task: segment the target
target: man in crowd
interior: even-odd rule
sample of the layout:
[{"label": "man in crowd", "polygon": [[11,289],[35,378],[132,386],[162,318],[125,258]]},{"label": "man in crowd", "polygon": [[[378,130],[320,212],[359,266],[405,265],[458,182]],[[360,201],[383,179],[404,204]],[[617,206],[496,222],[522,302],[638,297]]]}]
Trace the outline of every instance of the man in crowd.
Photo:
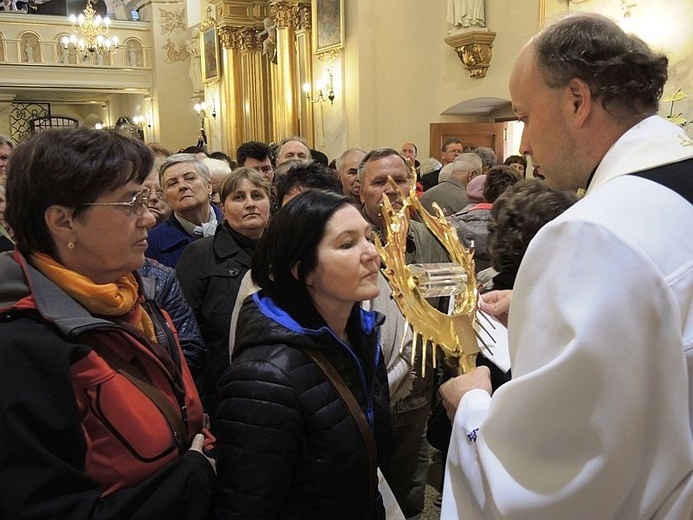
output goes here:
[{"label": "man in crowd", "polygon": [[[441,158],[442,166],[452,163],[463,151],[463,142],[455,138],[451,138],[446,140],[443,144],[441,152]],[[440,169],[434,171],[422,176],[421,180],[424,190],[426,190],[438,184]]]},{"label": "man in crowd", "polygon": [[236,154],[236,158],[239,166],[253,168],[259,171],[268,182],[272,184],[274,177],[274,171],[271,158],[271,149],[266,143],[258,141],[249,141],[240,145],[237,149]]},{"label": "man in crowd", "polygon": [[418,176],[420,164],[418,160],[417,161],[418,150],[415,144],[410,142],[406,142],[401,146],[400,154],[407,159],[409,159],[416,170]]},{"label": "man in crowd", "polygon": [[537,233],[520,265],[513,292],[493,292],[486,295],[481,308],[508,322],[513,378],[491,398],[488,370],[483,367],[445,383],[440,391],[454,425],[449,451],[442,512],[444,518],[486,519],[651,518],[683,519],[693,517],[692,371],[693,367],[693,142],[679,127],[656,115],[667,76],[667,59],[605,17],[581,13],[564,18],[532,39],[520,52],[510,77],[510,93],[515,112],[524,125],[520,151],[540,164],[548,186],[561,190],[587,189],[585,197]]},{"label": "man in crowd", "polygon": [[[411,373],[412,387],[410,392],[401,399],[391,402],[392,416],[392,447],[385,476],[406,518],[415,518],[423,511],[424,495],[429,459],[429,448],[425,437],[427,420],[431,410],[430,405],[434,389],[433,371],[432,366],[427,366],[426,377],[421,376],[421,359],[418,355],[414,361]],[[359,169],[360,198],[365,218],[373,225],[375,231],[381,234],[383,225],[382,206],[383,195],[387,196],[394,210],[402,209],[402,200],[397,190],[390,185],[388,177],[392,178],[401,191],[408,194],[413,182],[411,172],[404,159],[395,149],[379,148],[370,151],[361,162]],[[449,262],[449,256],[432,234],[420,222],[412,221],[410,225],[405,258],[407,264],[422,263]]]},{"label": "man in crowd", "polygon": [[283,163],[290,160],[298,160],[304,163],[311,162],[312,158],[307,141],[301,137],[297,136],[291,136],[280,141],[277,148],[277,154],[275,164],[278,167]]},{"label": "man in crowd", "polygon": [[343,194],[351,198],[356,202],[360,202],[359,195],[359,191],[358,174],[359,164],[366,154],[365,151],[359,148],[351,148],[344,151],[336,160],[336,166],[338,177],[341,183]]},{"label": "man in crowd", "polygon": [[476,153],[465,153],[458,156],[456,160],[442,169],[449,169],[449,174],[444,179],[441,171],[440,182],[423,193],[420,200],[422,205],[433,215],[433,202],[437,203],[446,216],[450,216],[466,207],[469,203],[466,191],[467,184],[475,177],[481,174],[482,168],[481,158]]}]

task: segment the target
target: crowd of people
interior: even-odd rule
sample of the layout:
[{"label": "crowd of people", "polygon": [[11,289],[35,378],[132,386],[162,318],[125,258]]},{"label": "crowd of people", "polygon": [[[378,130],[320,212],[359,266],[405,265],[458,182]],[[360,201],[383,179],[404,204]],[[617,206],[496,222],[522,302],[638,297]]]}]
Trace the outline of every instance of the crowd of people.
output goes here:
[{"label": "crowd of people", "polygon": [[[513,107],[525,125],[519,153],[500,163],[494,150],[450,138],[442,144],[440,159],[418,160],[415,143],[370,149],[348,148],[332,161],[297,135],[272,143],[248,141],[230,155],[192,147],[173,154],[159,143],[146,144],[117,130],[63,129],[38,133],[18,145],[0,135],[0,455],[0,518],[100,518],[417,519],[423,512],[431,443],[447,457],[441,518],[693,518],[693,414],[692,229],[693,144],[679,128],[655,115],[666,76],[667,60],[602,16],[573,15],[539,33],[520,51],[509,81]],[[383,199],[397,211],[412,190],[431,214],[440,211],[474,254],[483,310],[507,328],[512,370],[500,368],[479,353],[476,370],[458,377],[412,350],[412,332],[393,299],[372,236],[384,240]],[[416,218],[410,222],[404,251],[407,264],[449,263],[448,251]],[[532,180],[527,157],[543,172]],[[429,303],[447,313],[446,297]]]}]

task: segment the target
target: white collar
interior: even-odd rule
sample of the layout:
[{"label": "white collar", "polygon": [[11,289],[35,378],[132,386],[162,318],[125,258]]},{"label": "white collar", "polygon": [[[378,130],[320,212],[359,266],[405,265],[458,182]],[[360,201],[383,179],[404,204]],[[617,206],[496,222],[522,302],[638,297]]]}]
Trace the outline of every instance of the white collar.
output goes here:
[{"label": "white collar", "polygon": [[650,116],[631,128],[618,139],[607,152],[598,166],[587,191],[589,193],[608,181],[618,176],[680,161],[687,158],[693,157],[693,142],[680,127],[659,116]]}]

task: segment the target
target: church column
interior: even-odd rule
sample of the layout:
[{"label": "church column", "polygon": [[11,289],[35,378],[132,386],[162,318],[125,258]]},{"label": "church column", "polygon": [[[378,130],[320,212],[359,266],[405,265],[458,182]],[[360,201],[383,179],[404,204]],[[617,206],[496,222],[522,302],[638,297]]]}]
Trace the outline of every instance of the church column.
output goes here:
[{"label": "church column", "polygon": [[269,62],[268,57],[262,54],[262,43],[258,35],[259,30],[255,28],[244,28],[241,33],[242,38],[240,50],[241,77],[243,96],[244,100],[242,117],[243,125],[243,133],[245,140],[258,140],[267,142],[271,140],[271,121],[270,113],[271,101],[269,81]]},{"label": "church column", "polygon": [[299,122],[299,129],[298,133],[303,137],[314,147],[316,146],[315,142],[314,123],[312,105],[300,88],[303,84],[308,83],[312,85],[312,54],[311,31],[311,9],[310,5],[300,5],[298,8],[297,18],[296,41],[297,71],[296,69],[297,79],[296,84],[299,88],[298,94],[299,104],[298,118]]},{"label": "church column", "polygon": [[223,75],[220,93],[220,117],[223,126],[222,133],[225,137],[225,145],[229,155],[234,156],[237,148],[244,141],[241,121],[242,115],[243,97],[241,84],[240,61],[238,55],[240,45],[242,28],[225,26],[218,29],[218,33],[222,47],[222,58],[221,56]]},{"label": "church column", "polygon": [[298,112],[297,103],[300,90],[296,81],[295,40],[296,17],[298,10],[298,4],[282,1],[270,3],[270,14],[276,24],[277,40],[277,57],[276,74],[272,74],[272,89],[274,104],[274,115],[272,128],[273,132],[272,140],[277,141],[285,137],[298,134]]}]

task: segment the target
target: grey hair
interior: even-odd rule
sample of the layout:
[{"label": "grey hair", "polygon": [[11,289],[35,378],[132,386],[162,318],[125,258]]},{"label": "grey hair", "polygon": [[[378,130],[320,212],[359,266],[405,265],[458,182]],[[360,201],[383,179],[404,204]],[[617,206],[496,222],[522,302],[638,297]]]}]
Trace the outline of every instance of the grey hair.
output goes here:
[{"label": "grey hair", "polygon": [[450,175],[453,175],[458,172],[462,172],[464,174],[475,171],[477,175],[481,175],[483,172],[483,163],[481,157],[475,153],[464,153],[459,155],[453,163],[449,164],[450,168]]},{"label": "grey hair", "polygon": [[179,153],[168,156],[161,165],[159,171],[159,180],[161,185],[163,186],[163,177],[165,170],[176,164],[183,163],[191,163],[199,175],[209,184],[211,179],[210,171],[204,162],[194,154],[186,153]]},{"label": "grey hair", "polygon": [[350,148],[346,150],[335,159],[335,167],[338,172],[340,170],[346,157],[351,153],[357,151],[361,152],[365,155],[367,152],[360,148]]},{"label": "grey hair", "polygon": [[14,144],[12,140],[9,138],[5,136],[0,134],[0,146],[7,145],[10,149],[14,149]]},{"label": "grey hair", "polygon": [[360,184],[363,185],[365,179],[366,167],[368,163],[389,156],[396,156],[400,158],[409,173],[410,169],[405,159],[399,152],[392,148],[382,147],[380,148],[376,148],[368,152],[359,165],[357,177]]},{"label": "grey hair", "polygon": [[308,159],[312,161],[312,154],[310,150],[310,147],[306,139],[296,135],[288,137],[283,139],[278,143],[277,148],[277,157],[281,156],[281,150],[285,144],[295,141],[300,143],[304,145],[308,151]]},{"label": "grey hair", "polygon": [[497,159],[495,152],[491,148],[487,147],[479,146],[472,151],[481,158],[483,171],[479,173],[484,173],[490,168],[496,165]]},{"label": "grey hair", "polygon": [[451,177],[453,172],[453,164],[455,163],[449,163],[441,168],[439,172],[439,183]]}]

